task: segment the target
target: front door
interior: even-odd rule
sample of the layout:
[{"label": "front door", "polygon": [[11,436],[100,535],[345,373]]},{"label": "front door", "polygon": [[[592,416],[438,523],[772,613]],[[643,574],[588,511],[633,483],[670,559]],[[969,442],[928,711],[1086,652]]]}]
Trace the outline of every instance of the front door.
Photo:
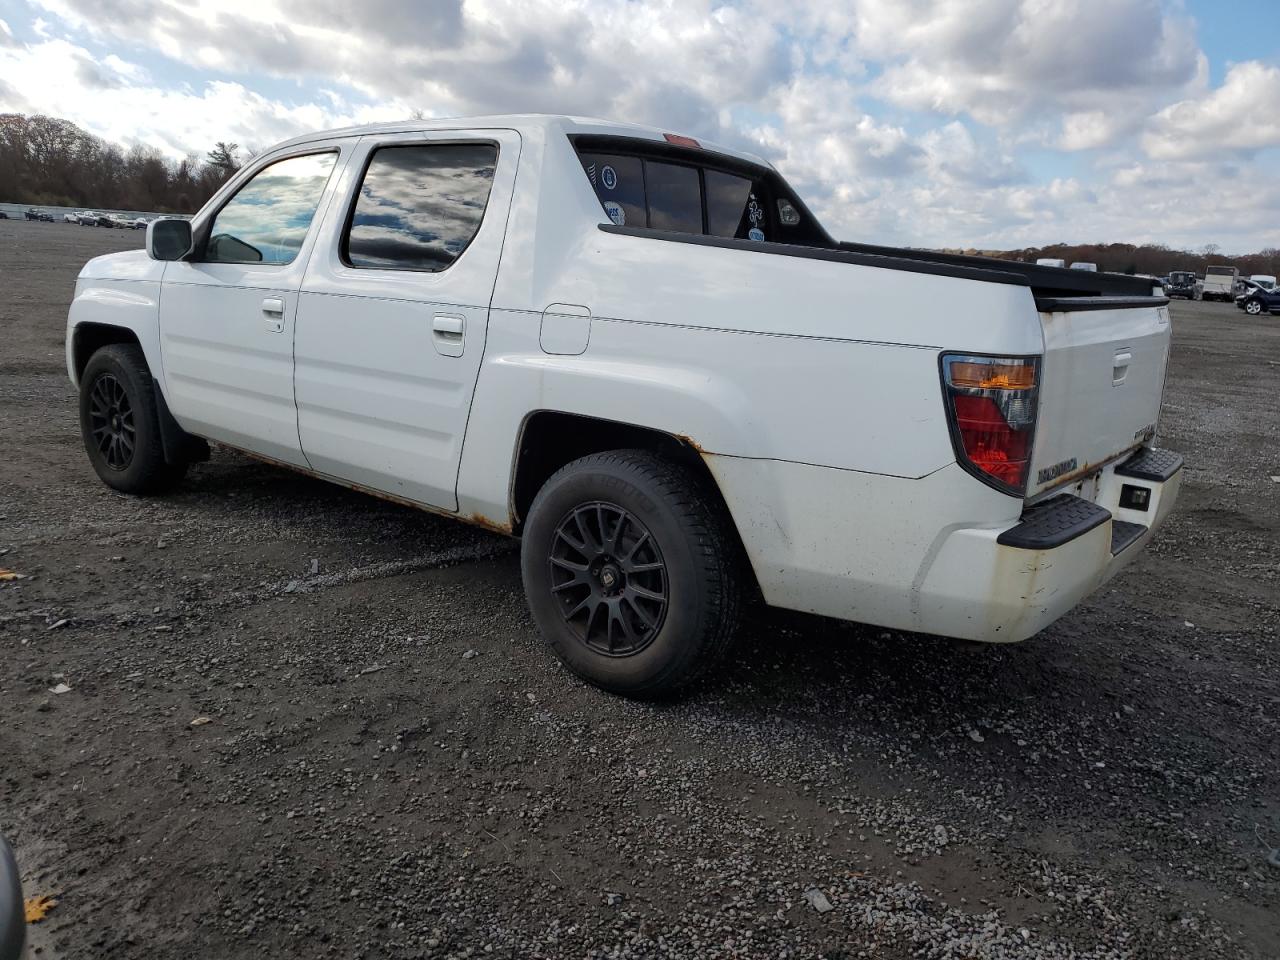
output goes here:
[{"label": "front door", "polygon": [[298,292],[311,243],[312,221],[328,195],[327,187],[341,155],[338,146],[272,161],[260,169],[215,213],[208,229],[195,228],[206,238],[191,260],[171,262],[166,266],[159,308],[165,396],[176,419],[188,431],[298,466],[307,466],[299,443],[293,389],[293,341]]},{"label": "front door", "polygon": [[354,484],[446,510],[457,510],[456,483],[467,419],[485,343],[488,314],[500,258],[520,146],[519,134],[506,130],[401,134],[364,138],[342,178],[337,202],[327,212],[300,292],[295,345],[295,386],[301,446],[314,470]]}]

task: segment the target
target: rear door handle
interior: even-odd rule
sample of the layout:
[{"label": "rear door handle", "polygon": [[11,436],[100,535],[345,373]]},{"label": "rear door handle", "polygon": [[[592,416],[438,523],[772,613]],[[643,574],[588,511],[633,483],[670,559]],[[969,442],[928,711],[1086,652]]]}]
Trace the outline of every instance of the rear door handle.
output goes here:
[{"label": "rear door handle", "polygon": [[282,297],[267,297],[262,300],[262,311],[266,320],[266,326],[270,332],[282,332],[284,328],[284,317],[285,303]]},{"label": "rear door handle", "polygon": [[459,357],[463,355],[465,343],[465,318],[459,315],[437,314],[433,317],[432,336],[434,347],[442,356]]}]

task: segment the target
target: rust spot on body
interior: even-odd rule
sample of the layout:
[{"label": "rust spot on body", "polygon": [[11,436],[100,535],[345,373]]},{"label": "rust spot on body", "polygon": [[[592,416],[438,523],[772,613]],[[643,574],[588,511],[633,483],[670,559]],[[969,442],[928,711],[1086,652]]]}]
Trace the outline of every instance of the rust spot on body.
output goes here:
[{"label": "rust spot on body", "polygon": [[674,434],[675,438],[680,442],[687,445],[697,452],[701,456],[706,457],[710,452],[706,450],[696,441],[690,436],[682,434]]},{"label": "rust spot on body", "polygon": [[512,525],[508,522],[500,522],[492,520],[478,513],[474,513],[466,516],[461,516],[458,518],[492,532],[512,537],[513,533]]},{"label": "rust spot on body", "polygon": [[494,521],[478,513],[462,515],[406,498],[337,478],[219,441],[220,445],[233,449],[249,458],[272,466],[281,467],[306,476],[324,481],[395,504],[473,524],[493,532],[508,536],[514,536],[512,524]]}]

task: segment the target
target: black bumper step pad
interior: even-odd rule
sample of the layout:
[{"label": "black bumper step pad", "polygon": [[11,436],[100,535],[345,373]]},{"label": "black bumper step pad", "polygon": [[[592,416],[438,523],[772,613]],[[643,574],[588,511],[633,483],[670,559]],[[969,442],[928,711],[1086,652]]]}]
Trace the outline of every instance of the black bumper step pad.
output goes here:
[{"label": "black bumper step pad", "polygon": [[1115,468],[1116,475],[1154,482],[1165,482],[1183,467],[1184,461],[1182,456],[1173,451],[1153,448],[1141,450]]},{"label": "black bumper step pad", "polygon": [[1149,528],[1141,524],[1126,521],[1114,520],[1112,528],[1111,551],[1112,556],[1115,556],[1138,540]]},{"label": "black bumper step pad", "polygon": [[999,535],[997,542],[1002,545],[1031,550],[1041,550],[1055,548],[1071,541],[1108,521],[1112,515],[1106,508],[1070,494],[1061,494],[1025,510],[1020,523]]}]

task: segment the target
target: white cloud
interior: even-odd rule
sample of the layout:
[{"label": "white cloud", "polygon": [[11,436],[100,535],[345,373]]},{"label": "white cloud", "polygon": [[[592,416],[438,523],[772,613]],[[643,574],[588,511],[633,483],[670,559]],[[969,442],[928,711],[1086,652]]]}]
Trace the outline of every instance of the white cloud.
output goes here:
[{"label": "white cloud", "polygon": [[1239,155],[1246,155],[1268,147],[1280,146],[1280,68],[1255,61],[1232,65],[1219,88],[1196,100],[1184,100],[1165,108],[1153,117],[1141,142],[1150,156],[1162,159],[1188,159],[1221,156],[1224,151]]},{"label": "white cloud", "polygon": [[1089,110],[1105,99],[1110,113],[1142,111],[1152,95],[1195,82],[1202,68],[1191,21],[1167,12],[1157,0],[982,0],[960,4],[949,0],[853,0],[852,27],[861,50],[878,55],[887,64],[874,89],[883,98],[904,107],[953,115],[966,114],[985,124],[1001,126],[1023,121],[1034,112]]},{"label": "white cloud", "polygon": [[217,139],[261,146],[315,129],[408,116],[409,107],[392,103],[378,108],[356,107],[331,101],[292,104],[266,97],[236,82],[212,81],[199,92],[184,88],[164,88],[131,82],[147,75],[141,68],[113,56],[97,62],[87,49],[60,39],[0,50],[0,110],[36,109],[46,114],[68,118],[96,135],[127,145],[146,143],[175,158],[193,152],[203,155]]}]

